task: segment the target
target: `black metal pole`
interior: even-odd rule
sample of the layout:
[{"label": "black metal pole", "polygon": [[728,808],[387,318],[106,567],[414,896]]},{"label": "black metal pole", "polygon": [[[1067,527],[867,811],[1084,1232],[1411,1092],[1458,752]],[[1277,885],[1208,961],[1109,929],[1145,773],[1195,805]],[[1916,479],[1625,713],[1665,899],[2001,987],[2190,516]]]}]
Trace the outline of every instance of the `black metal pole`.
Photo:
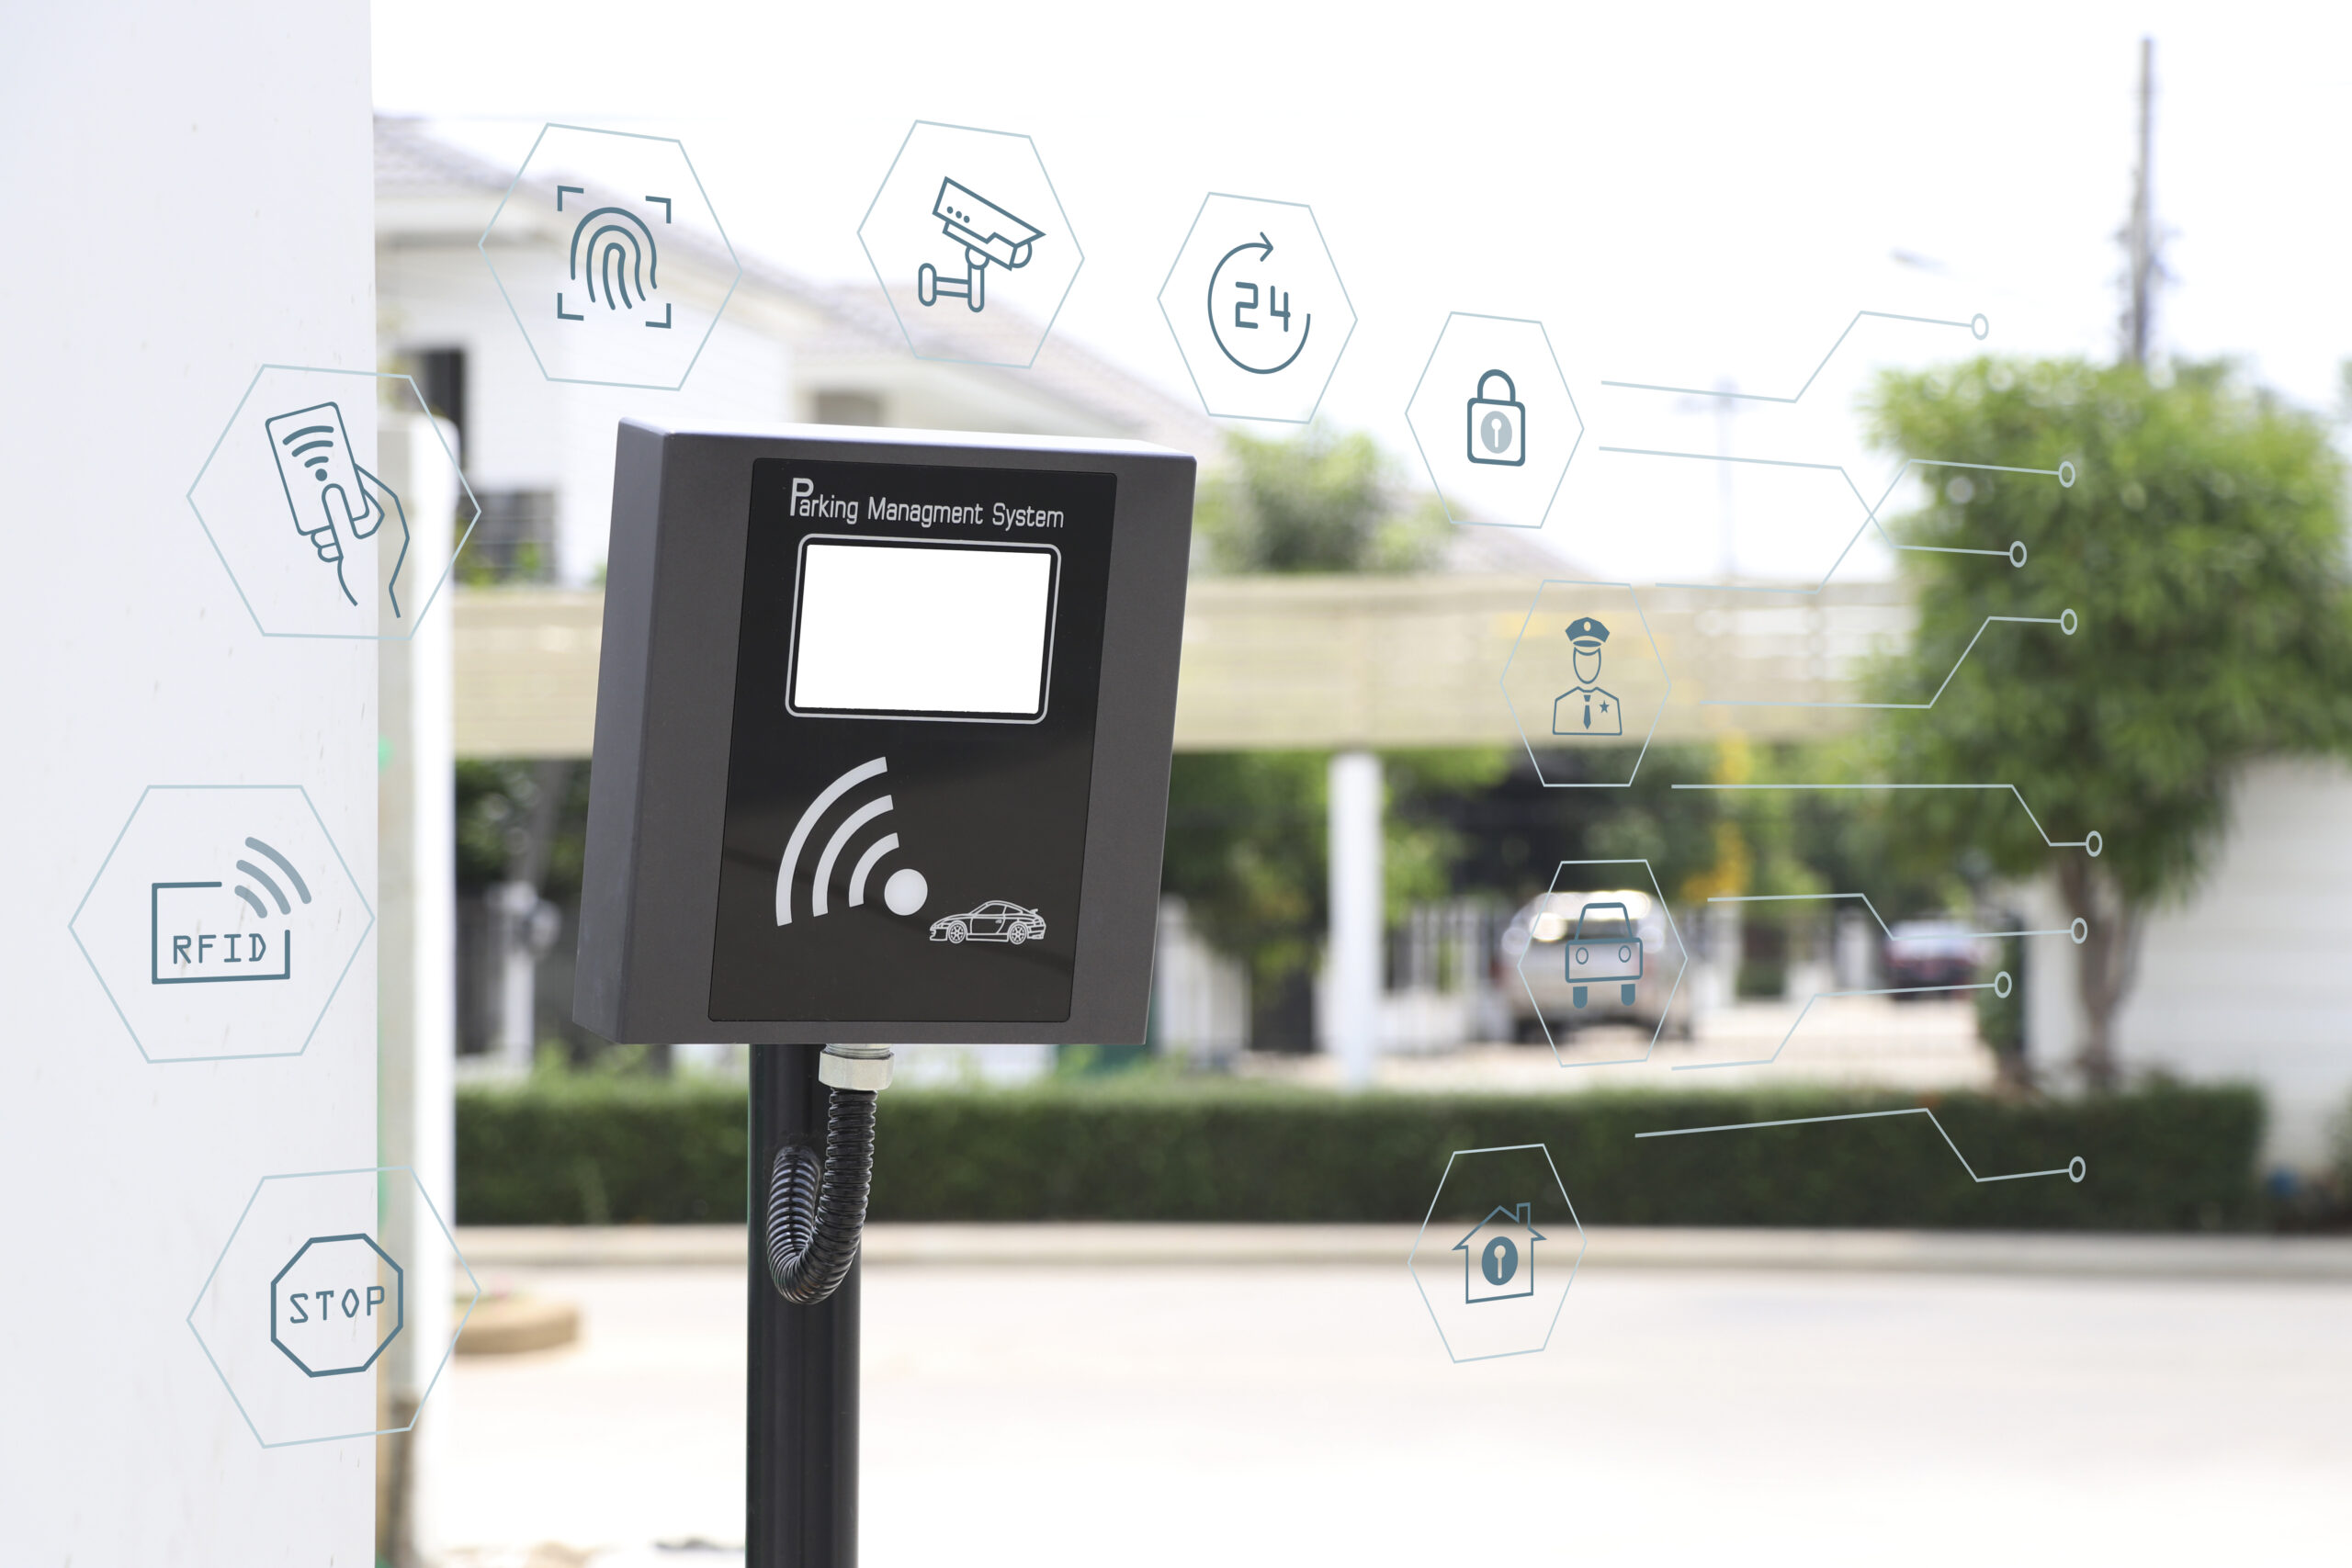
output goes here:
[{"label": "black metal pole", "polygon": [[794,1142],[822,1151],[830,1091],[818,1077],[820,1045],[752,1046],[748,1205],[750,1237],[746,1568],[852,1568],[856,1563],[860,1265],[854,1263],[839,1290],[820,1305],[797,1306],[786,1302],[767,1278],[764,1236],[768,1174],[777,1149]]}]

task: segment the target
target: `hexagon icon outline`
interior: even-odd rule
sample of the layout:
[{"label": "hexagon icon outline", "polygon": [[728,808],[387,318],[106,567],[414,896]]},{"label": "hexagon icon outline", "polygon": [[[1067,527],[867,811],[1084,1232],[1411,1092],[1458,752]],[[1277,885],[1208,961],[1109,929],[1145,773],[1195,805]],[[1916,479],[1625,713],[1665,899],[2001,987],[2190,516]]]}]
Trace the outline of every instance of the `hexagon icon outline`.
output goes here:
[{"label": "hexagon icon outline", "polygon": [[[376,915],[305,787],[299,784],[153,784],[145,786],[67,923],[69,932],[143,1060],[152,1065],[292,1057],[305,1054],[376,924]],[[290,791],[299,796],[367,919],[298,1044],[291,1050],[158,1056],[151,1051],[107,977],[106,972],[83,939],[78,924],[150,798],[163,792],[235,792],[269,793]]]},{"label": "hexagon icon outline", "polygon": [[[1033,137],[1025,133],[916,118],[897,150],[856,231],[860,245],[912,356],[933,362],[997,366],[1002,367],[1033,368],[1086,262],[1085,253]],[[921,349],[867,234],[886,191],[919,133],[925,129],[969,135],[1000,138],[1023,143],[1035,164],[1055,214],[1077,260],[1024,358],[999,359],[956,354],[929,354]]]},{"label": "hexagon icon outline", "polygon": [[[698,362],[741,280],[743,266],[681,139],[557,122],[545,122],[476,244],[543,378],[554,382],[653,390],[680,390]],[[548,366],[487,243],[517,191],[521,190],[533,163],[550,132],[556,131],[664,143],[674,148],[727,255],[732,272],[728,287],[674,382],[639,381],[556,374]]]},{"label": "hexagon icon outline", "polygon": [[[1244,419],[1267,423],[1306,424],[1313,420],[1360,321],[1334,256],[1310,204],[1212,190],[1205,196],[1176,254],[1156,299],[1205,412],[1216,418]],[[1215,407],[1204,385],[1184,338],[1168,307],[1168,296],[1213,203],[1219,200],[1258,207],[1294,209],[1305,216],[1347,314],[1347,325],[1304,415],[1295,417]]]},{"label": "hexagon icon outline", "polygon": [[[447,583],[458,557],[479,519],[481,508],[458,462],[413,378],[405,374],[266,362],[258,367],[184,496],[259,634],[265,637],[338,640],[411,641]],[[263,381],[271,372],[317,376],[349,376],[376,382],[395,381],[404,386],[418,412],[424,414],[458,489],[460,505],[448,560],[441,563],[423,603],[406,619],[406,630],[392,633],[272,630],[240,579],[212,520],[207,518],[197,495]],[[407,525],[404,508],[399,520],[404,531]]]},{"label": "hexagon icon outline", "polygon": [[[1452,1151],[1407,1260],[1408,1270],[1453,1363],[1458,1364],[1540,1353],[1547,1349],[1589,1243],[1546,1145],[1537,1143]],[[1469,1156],[1525,1152],[1531,1150],[1541,1152],[1577,1235],[1577,1245],[1567,1281],[1561,1286],[1559,1302],[1547,1324],[1542,1342],[1530,1348],[1465,1357],[1455,1353],[1453,1343],[1414,1264],[1456,1162]]]},{"label": "hexagon icon outline", "polygon": [[[1406,423],[1450,522],[1461,525],[1539,530],[1545,525],[1585,433],[1584,423],[1544,322],[1537,320],[1465,311],[1450,311],[1405,407]],[[1415,406],[1450,333],[1457,321],[1487,321],[1534,328],[1574,423],[1575,433],[1540,514],[1531,523],[1460,515],[1413,414]],[[1483,378],[1477,385],[1481,393],[1485,384]]]},{"label": "hexagon icon outline", "polygon": [[1527,976],[1524,964],[1537,945],[1532,937],[1512,964],[1558,1066],[1566,1068],[1643,1064],[1651,1059],[1688,971],[1689,954],[1652,864],[1646,858],[1616,857],[1559,861],[1544,897],[1547,908],[1551,897],[1559,891],[1562,874],[1571,866],[1641,864],[1648,877],[1679,958],[1675,975],[1648,1045],[1640,1056],[1571,1062],[1563,1058],[1541,1001]]},{"label": "hexagon icon outline", "polygon": [[[1648,626],[1636,590],[1631,583],[1547,579],[1542,581],[1498,676],[1498,686],[1540,783],[1544,788],[1628,788],[1634,781],[1671,694],[1672,678]],[[1554,587],[1623,589],[1633,603],[1647,645],[1666,684],[1627,779],[1622,783],[1582,781],[1552,781],[1544,774],[1542,758],[1533,745],[1511,696],[1509,684],[1511,669],[1542,603],[1544,590]]]},{"label": "hexagon icon outline", "polygon": [[[347,1375],[368,1371],[405,1327],[404,1269],[366,1232],[310,1237],[272,1280],[272,1343],[311,1378]],[[361,1364],[350,1367],[314,1369],[280,1337],[280,1325],[277,1316],[277,1287],[313,1247],[349,1242],[360,1242],[371,1250],[394,1272],[397,1293],[394,1299],[395,1319],[393,1325]]]},{"label": "hexagon icon outline", "polygon": [[[240,1416],[263,1449],[295,1447],[399,1434],[412,1430],[452,1358],[462,1331],[483,1295],[480,1280],[466,1259],[451,1230],[411,1166],[386,1166],[264,1175],[257,1181],[184,1320]],[[270,1184],[350,1176],[405,1176],[448,1248],[471,1294],[451,1325],[448,1338],[405,1425],[276,1440],[266,1438],[196,1320],[242,1230]],[[380,1247],[375,1249],[391,1262]]]}]

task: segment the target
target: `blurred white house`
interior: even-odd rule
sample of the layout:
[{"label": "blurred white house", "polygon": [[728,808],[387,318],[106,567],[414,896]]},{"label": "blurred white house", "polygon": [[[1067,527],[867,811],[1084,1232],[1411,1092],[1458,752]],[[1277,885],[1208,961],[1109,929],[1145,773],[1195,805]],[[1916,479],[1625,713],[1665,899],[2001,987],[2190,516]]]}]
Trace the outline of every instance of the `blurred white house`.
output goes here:
[{"label": "blurred white house", "polygon": [[[375,125],[378,363],[409,372],[431,411],[457,430],[462,468],[481,513],[464,556],[470,575],[506,583],[582,587],[595,581],[605,558],[616,421],[631,416],[675,425],[748,426],[796,422],[1141,439],[1220,459],[1219,431],[1199,411],[1054,337],[1027,369],[915,358],[881,295],[870,285],[822,285],[754,256],[678,242],[662,248],[664,290],[718,300],[740,262],[741,278],[684,387],[673,392],[550,381],[525,340],[480,245],[516,173],[435,136],[419,121],[379,116]],[[541,902],[536,871],[517,870],[503,886],[458,903],[458,1044],[477,1061],[526,1068],[537,1042],[567,1032],[573,944],[553,908]],[[997,1050],[960,1064],[910,1063],[913,1071],[999,1077],[1035,1070],[1035,1058]],[[563,232],[526,220],[493,243],[560,251]],[[533,641],[582,637],[583,628],[539,626]],[[551,833],[552,817],[540,815],[527,831]],[[544,865],[544,846],[516,865]],[[1188,950],[1177,965],[1210,961]],[[592,638],[595,604],[582,604]]]},{"label": "blurred white house", "polygon": [[[742,425],[797,422],[1143,439],[1215,458],[1222,443],[1216,426],[1197,410],[1053,336],[1028,369],[916,359],[875,286],[818,284],[738,249],[742,276],[684,388],[673,392],[550,382],[533,356],[479,245],[515,173],[433,135],[419,121],[381,117],[376,120],[379,364],[408,369],[430,405],[459,428],[465,473],[483,509],[472,552],[499,566],[541,561],[540,577],[574,586],[592,581],[604,559],[616,420],[628,415],[673,424]],[[721,251],[682,243],[663,248],[664,288],[720,296],[735,264]],[[523,223],[504,243],[560,249],[563,236],[550,223],[538,232]]]},{"label": "blurred white house", "polygon": [[[576,587],[592,582],[604,558],[616,419],[629,414],[672,423],[756,423],[794,421],[1142,438],[1222,460],[1221,434],[1196,408],[1053,336],[1029,370],[916,359],[872,284],[820,285],[745,254],[741,284],[684,390],[664,393],[557,384],[543,378],[477,246],[514,173],[435,138],[416,121],[379,118],[376,129],[379,360],[411,369],[432,407],[460,429],[465,471],[484,509],[471,553],[515,575]],[[2199,887],[2149,921],[2140,968],[2116,1031],[2127,1068],[2260,1085],[2270,1105],[2269,1157],[2309,1168],[2325,1159],[2330,1126],[2352,1096],[2352,770],[2336,763],[2271,761],[2248,770],[2226,840]],[[1447,579],[1195,582],[1188,619],[1179,747],[1419,746],[1516,743],[1487,697],[1527,583],[1571,572],[1533,541],[1505,530],[1458,529]],[[1453,953],[1468,915],[1430,910],[1404,933],[1373,1026],[1382,1050],[1419,1052],[1498,1032],[1474,965]],[[1241,968],[1203,946],[1181,906],[1164,909],[1154,1037],[1163,1047],[1215,1061],[1246,1046],[1249,1001]],[[588,711],[594,689],[594,596],[544,594],[482,635],[511,637],[509,662],[543,661],[510,695],[541,712]],[[2063,1073],[2080,1040],[2073,948],[2062,939],[2032,942],[2025,987],[2027,1048],[2040,1068]],[[1679,650],[1704,668],[1772,673],[1792,660],[1841,679],[1813,615],[1804,635],[1735,628]],[[1912,616],[1892,584],[1852,583],[1823,604],[1873,631],[1865,652],[1907,635]],[[682,246],[664,254],[684,288],[722,288],[730,262]],[[568,1011],[569,942],[537,967],[548,1013]],[[1848,923],[1834,968],[1849,978],[1868,968],[1868,931]],[[2037,928],[2066,924],[2047,881],[2020,890]],[[1694,709],[1671,712],[1659,739],[1703,739],[1703,727],[1676,728]],[[992,1059],[982,1077],[1035,1069]],[[581,739],[544,754],[584,756]]]},{"label": "blurred white house", "polygon": [[[2229,828],[2204,876],[2184,900],[2162,909],[2147,920],[2136,976],[2114,1025],[2119,1055],[2127,1072],[2161,1071],[2188,1081],[2240,1081],[2261,1087],[2268,1107],[2267,1158],[2308,1169],[2325,1163],[2339,1119],[2352,1114],[2352,768],[2337,761],[2278,760],[2254,764],[2237,782]],[[2059,940],[2036,943],[2028,958],[2027,1042],[2036,1062],[2056,1068],[2074,1059],[2081,1035],[2075,949]],[[2052,885],[2043,881],[2036,923],[2065,924]]]}]

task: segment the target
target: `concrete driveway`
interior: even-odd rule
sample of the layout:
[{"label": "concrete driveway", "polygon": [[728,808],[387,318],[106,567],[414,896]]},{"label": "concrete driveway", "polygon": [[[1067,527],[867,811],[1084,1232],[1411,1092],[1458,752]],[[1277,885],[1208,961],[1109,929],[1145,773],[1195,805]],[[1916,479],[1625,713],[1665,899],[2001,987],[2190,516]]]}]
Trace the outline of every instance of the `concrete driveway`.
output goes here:
[{"label": "concrete driveway", "polygon": [[[1688,1562],[2132,1563],[2322,1561],[2343,1550],[2342,1483],[2352,1472],[2352,1270],[2343,1247],[2091,1238],[1782,1237],[1631,1247],[1600,1232],[1545,1354],[1482,1364],[1451,1364],[1400,1262],[1348,1261],[1348,1247],[1300,1247],[1332,1262],[1282,1262],[1281,1231],[1123,1262],[1050,1258],[1052,1247],[920,1246],[885,1235],[866,1271],[864,1562],[875,1564]],[[717,1245],[630,1266],[490,1264],[486,1276],[579,1303],[586,1327],[573,1348],[458,1362],[432,1408],[433,1532],[462,1564],[718,1564],[741,1559],[743,1276]],[[738,1551],[657,1551],[701,1540]]]}]

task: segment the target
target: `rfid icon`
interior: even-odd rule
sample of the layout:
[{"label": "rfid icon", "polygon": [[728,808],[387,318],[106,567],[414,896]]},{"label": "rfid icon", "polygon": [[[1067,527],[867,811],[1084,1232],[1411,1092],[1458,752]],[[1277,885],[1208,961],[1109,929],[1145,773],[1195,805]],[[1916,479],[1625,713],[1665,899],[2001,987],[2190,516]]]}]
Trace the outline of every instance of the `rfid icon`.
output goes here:
[{"label": "rfid icon", "polygon": [[107,1001],[146,1061],[176,1062],[300,1055],[316,1035],[374,924],[373,912],[306,791],[297,786],[155,786],[144,790],[67,925]]}]

